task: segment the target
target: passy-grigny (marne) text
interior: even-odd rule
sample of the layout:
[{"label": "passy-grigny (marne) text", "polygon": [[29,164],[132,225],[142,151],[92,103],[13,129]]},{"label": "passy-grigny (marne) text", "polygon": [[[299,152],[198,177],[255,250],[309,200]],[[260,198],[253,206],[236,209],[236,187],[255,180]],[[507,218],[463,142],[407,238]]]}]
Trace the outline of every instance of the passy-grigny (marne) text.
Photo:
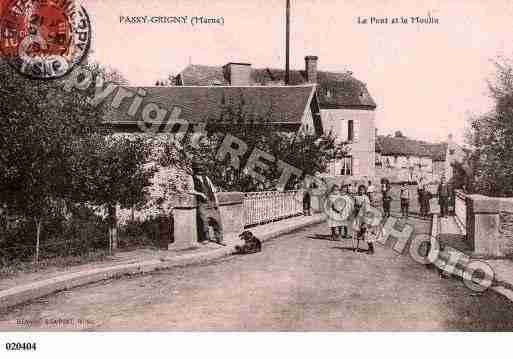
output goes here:
[{"label": "passy-grigny (marne) text", "polygon": [[123,24],[185,24],[189,23],[194,26],[194,25],[213,24],[224,24],[224,17],[193,16],[119,16],[119,22]]}]

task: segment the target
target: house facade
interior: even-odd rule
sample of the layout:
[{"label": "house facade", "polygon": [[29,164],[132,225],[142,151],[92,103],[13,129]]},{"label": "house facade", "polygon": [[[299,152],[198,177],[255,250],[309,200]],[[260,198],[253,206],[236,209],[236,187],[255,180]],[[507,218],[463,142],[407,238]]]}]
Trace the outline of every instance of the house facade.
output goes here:
[{"label": "house facade", "polygon": [[312,115],[320,115],[322,132],[327,133],[331,131],[341,141],[348,142],[350,150],[348,156],[337,159],[330,164],[327,175],[331,177],[360,178],[374,178],[375,148],[375,113],[376,105],[364,83],[358,80],[349,72],[342,73],[318,71],[318,56],[306,56],[305,61],[305,70],[290,70],[289,81],[289,86],[284,86],[285,70],[267,68],[261,69],[254,69],[249,63],[229,63],[224,66],[218,66],[188,65],[175,79],[175,86],[230,86],[234,87],[245,86],[265,87],[280,86],[284,89],[300,85],[316,85],[314,104],[319,105],[319,112]]},{"label": "house facade", "polygon": [[403,136],[376,136],[376,178],[387,178],[393,182],[400,182],[404,181],[417,182],[421,180],[426,181],[438,181],[443,177],[447,180],[451,179],[453,175],[452,163],[457,162],[463,162],[465,154],[462,147],[454,142],[451,135],[449,135],[448,141],[440,143],[432,143],[410,139]]}]

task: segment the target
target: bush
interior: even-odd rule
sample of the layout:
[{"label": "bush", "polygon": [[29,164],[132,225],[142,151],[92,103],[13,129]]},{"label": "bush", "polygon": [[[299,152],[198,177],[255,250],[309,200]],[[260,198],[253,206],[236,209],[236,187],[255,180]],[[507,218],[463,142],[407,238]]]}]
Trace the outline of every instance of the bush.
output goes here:
[{"label": "bush", "polygon": [[[90,209],[81,206],[80,210],[75,210],[71,216],[67,218],[60,216],[52,216],[45,221],[40,241],[40,258],[45,259],[59,257],[80,256],[93,251],[108,249],[108,224],[102,217],[97,215]],[[33,259],[35,250],[36,225],[34,221],[23,218],[10,218],[6,220],[5,216],[0,227],[0,257],[3,265],[14,262],[25,262]]]},{"label": "bush", "polygon": [[124,225],[119,228],[118,234],[119,238],[118,243],[120,249],[124,249],[144,247],[158,247],[159,241],[159,221],[158,217],[152,217],[144,220],[137,220],[129,221]]}]

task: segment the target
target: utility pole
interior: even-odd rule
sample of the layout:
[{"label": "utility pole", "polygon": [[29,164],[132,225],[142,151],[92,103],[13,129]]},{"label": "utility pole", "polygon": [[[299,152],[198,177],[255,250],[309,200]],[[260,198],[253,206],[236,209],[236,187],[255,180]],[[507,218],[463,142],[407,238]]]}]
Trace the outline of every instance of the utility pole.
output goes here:
[{"label": "utility pole", "polygon": [[285,75],[285,85],[289,85],[290,79],[290,46],[290,0],[286,0],[286,54]]}]

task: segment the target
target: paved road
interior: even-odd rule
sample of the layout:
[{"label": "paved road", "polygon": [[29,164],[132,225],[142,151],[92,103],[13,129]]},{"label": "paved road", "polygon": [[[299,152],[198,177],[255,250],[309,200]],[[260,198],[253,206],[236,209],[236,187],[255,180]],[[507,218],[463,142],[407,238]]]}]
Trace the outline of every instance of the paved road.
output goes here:
[{"label": "paved road", "polygon": [[[295,330],[513,330],[513,304],[492,292],[477,296],[456,279],[440,279],[436,272],[386,248],[378,246],[375,256],[349,251],[350,242],[335,242],[326,240],[328,229],[322,224],[283,237],[265,245],[262,253],[245,256],[232,256],[207,265],[180,268],[145,276],[108,281],[53,295],[41,301],[22,306],[0,315],[0,329],[17,330],[31,322],[33,329],[60,330]],[[427,222],[418,223],[418,229],[427,231],[429,226]]]}]

